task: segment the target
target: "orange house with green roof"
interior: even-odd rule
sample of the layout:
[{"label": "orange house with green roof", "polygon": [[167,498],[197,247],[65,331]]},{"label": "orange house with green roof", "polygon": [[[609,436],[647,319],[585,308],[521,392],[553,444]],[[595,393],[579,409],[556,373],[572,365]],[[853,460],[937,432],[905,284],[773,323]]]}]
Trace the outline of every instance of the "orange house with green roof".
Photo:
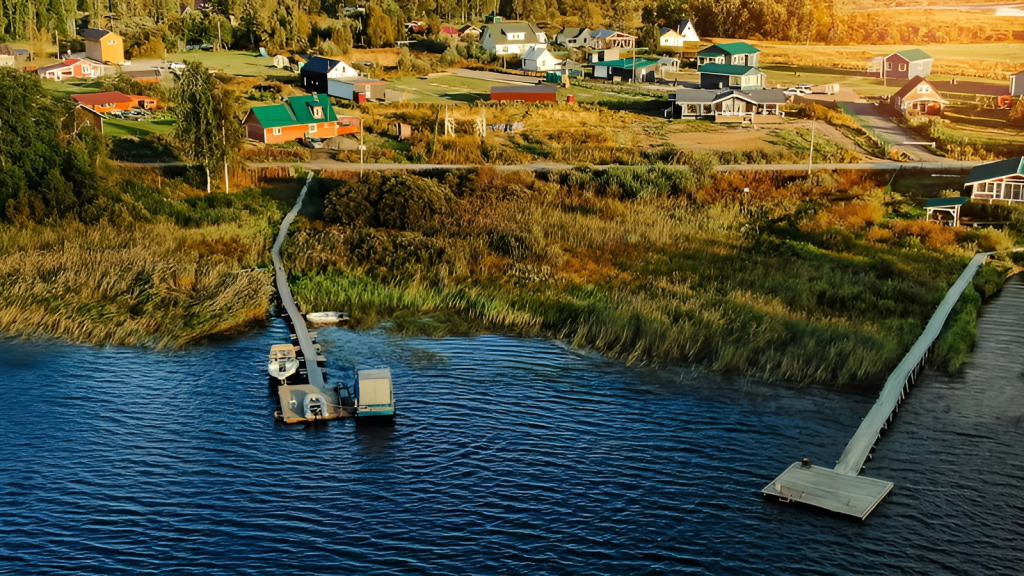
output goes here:
[{"label": "orange house with green roof", "polygon": [[361,119],[354,117],[338,117],[330,103],[329,98],[326,94],[314,94],[288,98],[284,103],[250,108],[243,122],[248,138],[269,144],[281,143],[309,138],[331,138],[341,135],[358,133],[361,128]]}]

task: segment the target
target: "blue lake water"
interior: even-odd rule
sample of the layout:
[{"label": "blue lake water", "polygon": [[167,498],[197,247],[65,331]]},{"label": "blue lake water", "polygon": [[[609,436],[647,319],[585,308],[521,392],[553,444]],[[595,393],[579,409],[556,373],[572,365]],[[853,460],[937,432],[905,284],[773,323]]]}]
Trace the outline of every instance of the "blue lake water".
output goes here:
[{"label": "blue lake water", "polygon": [[1020,573],[1024,549],[1024,283],[1015,279],[982,313],[979,347],[970,365],[954,378],[926,372],[868,465],[867,475],[895,482],[895,490],[865,522],[762,499],[756,492],[801,456],[832,465],[874,398],[817,390],[794,390],[690,369],[638,369],[554,343],[490,335],[473,338],[419,339],[333,328],[319,331],[332,381],[350,378],[352,365],[392,367],[400,416],[394,428],[359,427],[347,421],[312,427],[275,425],[264,360],[270,344],[287,341],[283,320],[240,338],[175,353],[0,340],[4,384],[0,389],[0,574],[268,574],[673,574]]}]

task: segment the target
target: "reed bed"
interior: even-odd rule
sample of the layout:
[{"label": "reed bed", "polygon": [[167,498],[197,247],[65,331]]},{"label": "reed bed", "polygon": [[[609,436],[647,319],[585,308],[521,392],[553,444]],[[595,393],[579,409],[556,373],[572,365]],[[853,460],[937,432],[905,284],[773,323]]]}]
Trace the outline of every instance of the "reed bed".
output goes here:
[{"label": "reed bed", "polygon": [[57,337],[77,342],[176,348],[217,335],[238,331],[266,317],[271,295],[271,276],[266,267],[273,226],[281,216],[275,205],[255,191],[233,195],[176,197],[135,180],[122,182],[124,193],[119,205],[120,220],[86,224],[76,220],[0,227],[0,331],[27,337]]},{"label": "reed bed", "polygon": [[[286,258],[296,277],[292,289],[304,309],[347,309],[365,325],[385,321],[400,331],[440,334],[496,330],[560,338],[638,364],[696,363],[775,381],[843,387],[878,384],[916,338],[934,308],[980,241],[1006,243],[988,233],[944,235],[932,228],[894,218],[880,180],[858,171],[814,176],[768,173],[690,173],[653,167],[563,171],[540,174],[488,170],[438,172],[426,177],[408,174],[380,175],[367,184],[340,175],[326,199],[326,222],[306,222],[286,247]],[[403,202],[423,208],[415,218],[389,220],[377,210]],[[401,198],[403,190],[416,190],[417,201]],[[358,206],[364,211],[357,219],[347,207]],[[423,205],[424,194],[435,199]]]}]

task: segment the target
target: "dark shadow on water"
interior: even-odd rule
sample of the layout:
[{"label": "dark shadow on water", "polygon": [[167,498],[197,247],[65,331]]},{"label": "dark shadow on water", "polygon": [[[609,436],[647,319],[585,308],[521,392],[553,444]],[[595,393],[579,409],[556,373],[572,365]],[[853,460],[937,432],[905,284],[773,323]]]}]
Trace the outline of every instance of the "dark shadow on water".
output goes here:
[{"label": "dark shadow on water", "polygon": [[391,450],[395,435],[396,429],[394,420],[385,419],[377,420],[362,420],[356,419],[354,430],[357,441],[366,453],[370,454],[387,452]]}]

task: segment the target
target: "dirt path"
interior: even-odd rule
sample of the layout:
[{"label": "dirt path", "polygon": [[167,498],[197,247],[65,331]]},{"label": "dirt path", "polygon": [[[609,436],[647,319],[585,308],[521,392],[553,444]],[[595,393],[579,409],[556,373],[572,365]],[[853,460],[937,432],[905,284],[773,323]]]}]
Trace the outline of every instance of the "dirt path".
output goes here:
[{"label": "dirt path", "polygon": [[903,152],[914,161],[923,162],[941,162],[947,159],[934,154],[925,146],[910,144],[919,140],[919,137],[909,133],[892,121],[881,108],[882,104],[870,102],[862,98],[852,89],[844,88],[836,96],[836,102],[842,104],[848,112],[852,114],[857,122],[869,132],[874,134],[879,138],[885,141],[891,146]]}]

